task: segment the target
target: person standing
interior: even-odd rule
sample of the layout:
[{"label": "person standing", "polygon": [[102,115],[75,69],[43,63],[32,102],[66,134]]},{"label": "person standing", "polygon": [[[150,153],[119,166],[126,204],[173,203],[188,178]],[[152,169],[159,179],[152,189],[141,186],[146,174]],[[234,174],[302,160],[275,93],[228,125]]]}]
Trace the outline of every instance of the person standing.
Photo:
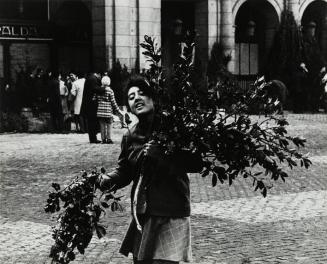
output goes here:
[{"label": "person standing", "polygon": [[60,74],[56,73],[49,72],[48,91],[48,103],[51,119],[53,130],[56,132],[61,132],[63,128],[62,103],[61,105],[60,91],[59,76],[59,75]]},{"label": "person standing", "polygon": [[118,106],[116,102],[113,90],[110,88],[110,84],[111,80],[108,76],[104,76],[101,81],[103,87],[106,88],[105,93],[100,95],[96,95],[97,101],[98,101],[97,116],[99,120],[100,126],[101,135],[102,143],[107,144],[112,144],[113,142],[111,138],[111,133],[113,118],[113,113],[119,116],[121,121],[123,119],[123,115]]},{"label": "person standing", "polygon": [[320,83],[321,87],[321,104],[323,109],[327,114],[327,71],[325,65],[321,70],[321,79]]},{"label": "person standing", "polygon": [[74,123],[76,130],[77,125],[75,121],[74,114],[74,102],[75,98],[72,94],[71,92],[73,83],[77,78],[76,74],[72,72],[71,71],[67,77],[66,76],[65,84],[68,90],[67,102],[68,106],[68,111],[69,111],[67,123],[69,130],[73,129],[72,128],[72,124]]},{"label": "person standing", "polygon": [[77,80],[75,80],[72,84],[71,95],[73,99],[73,108],[74,118],[76,126],[76,131],[79,132],[84,132],[86,131],[84,117],[80,115],[84,86],[85,82],[85,78],[79,73],[77,73]]},{"label": "person standing", "polygon": [[95,98],[95,94],[104,94],[105,88],[101,86],[101,75],[97,72],[90,72],[85,80],[80,114],[86,118],[87,124],[87,130],[89,137],[89,143],[101,143],[101,141],[97,140],[98,123],[97,120],[97,102]]},{"label": "person standing", "polygon": [[65,83],[62,79],[62,77],[63,76],[59,75],[59,82],[60,94],[60,98],[62,109],[63,128],[64,131],[68,131],[70,130],[69,123],[69,117],[68,98],[68,93],[69,95],[68,89]]},{"label": "person standing", "polygon": [[190,185],[187,172],[199,172],[203,166],[200,154],[184,150],[178,150],[167,156],[164,149],[150,140],[151,135],[156,124],[156,118],[155,91],[142,76],[137,76],[129,81],[125,95],[128,103],[128,110],[138,117],[138,123],[126,132],[122,138],[121,147],[117,168],[106,175],[101,175],[99,179],[99,186],[102,191],[109,190],[114,191],[128,185],[133,181],[131,192],[131,199],[133,219],[123,240],[120,252],[126,256],[132,252],[134,264],[151,264],[178,263],[182,261],[189,262],[192,256],[190,238]]},{"label": "person standing", "polygon": [[296,68],[293,74],[293,78],[292,83],[293,87],[294,87],[292,92],[293,100],[293,109],[295,113],[302,113],[307,110],[309,109],[309,105],[308,98],[310,98],[310,92],[308,78],[308,70],[305,65],[302,61]]}]

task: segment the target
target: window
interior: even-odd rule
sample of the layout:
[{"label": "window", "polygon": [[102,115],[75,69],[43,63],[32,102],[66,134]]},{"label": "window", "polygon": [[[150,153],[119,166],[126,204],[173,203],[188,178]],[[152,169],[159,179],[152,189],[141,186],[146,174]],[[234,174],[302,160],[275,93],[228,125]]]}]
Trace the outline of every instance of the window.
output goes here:
[{"label": "window", "polygon": [[0,0],[0,19],[31,20],[47,20],[47,8],[48,0]]}]

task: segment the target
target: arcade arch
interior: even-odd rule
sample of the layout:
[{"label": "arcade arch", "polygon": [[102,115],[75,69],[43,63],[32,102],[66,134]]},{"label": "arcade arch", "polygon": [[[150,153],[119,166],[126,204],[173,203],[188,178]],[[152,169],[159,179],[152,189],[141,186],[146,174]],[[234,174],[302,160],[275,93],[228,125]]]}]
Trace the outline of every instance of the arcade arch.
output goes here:
[{"label": "arcade arch", "polygon": [[316,39],[317,43],[321,53],[323,54],[325,62],[327,61],[327,1],[321,0],[314,0],[312,1],[305,1],[301,8],[300,19],[301,17],[301,25],[305,36],[310,37],[310,35]]},{"label": "arcade arch", "polygon": [[[275,0],[264,0],[271,4],[275,10],[278,16],[279,22],[281,18],[281,14],[283,9],[279,2]],[[233,6],[232,11],[233,17],[234,22],[239,8],[246,2],[250,0],[236,0],[234,5]]]},{"label": "arcade arch", "polygon": [[235,17],[234,21],[235,29],[235,74],[242,76],[250,76],[257,75],[263,68],[265,64],[274,39],[275,34],[278,29],[280,18],[280,14],[281,10],[276,1],[260,0],[250,0],[244,1],[242,0],[237,3],[241,4],[236,11],[237,5],[233,7],[233,14],[235,11]]}]

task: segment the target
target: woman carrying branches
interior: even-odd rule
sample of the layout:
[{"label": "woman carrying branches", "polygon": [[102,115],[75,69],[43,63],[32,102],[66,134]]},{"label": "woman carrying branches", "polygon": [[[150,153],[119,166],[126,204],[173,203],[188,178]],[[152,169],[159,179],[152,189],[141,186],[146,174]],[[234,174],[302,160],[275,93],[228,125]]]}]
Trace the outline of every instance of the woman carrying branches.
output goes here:
[{"label": "woman carrying branches", "polygon": [[176,263],[182,261],[189,262],[192,256],[190,238],[190,193],[188,172],[199,172],[202,168],[202,160],[200,155],[186,150],[176,150],[170,154],[165,154],[166,150],[150,138],[157,125],[156,114],[155,92],[146,79],[140,76],[134,76],[129,81],[125,94],[129,111],[137,116],[139,121],[123,137],[121,144],[121,151],[116,169],[110,173],[100,178],[100,187],[102,191],[108,190],[113,191],[124,187],[133,182],[131,197],[133,219],[124,238],[120,251],[124,255],[133,254],[134,263],[143,264]]}]

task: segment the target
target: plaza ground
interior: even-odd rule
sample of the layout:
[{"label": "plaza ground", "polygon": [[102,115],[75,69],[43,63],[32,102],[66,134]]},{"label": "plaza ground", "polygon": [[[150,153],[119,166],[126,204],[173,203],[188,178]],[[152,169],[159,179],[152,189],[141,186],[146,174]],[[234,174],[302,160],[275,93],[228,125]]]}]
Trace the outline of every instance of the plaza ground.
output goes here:
[{"label": "plaza ground", "polygon": [[[195,174],[190,175],[192,203],[192,243],[194,259],[193,263],[210,264],[300,263],[304,264],[327,263],[327,114],[309,115],[298,115],[288,114],[290,124],[289,133],[293,135],[302,135],[308,139],[307,148],[314,165],[308,170],[294,169],[285,183],[277,182],[269,192],[267,198],[263,198],[260,193],[253,191],[252,183],[240,178],[231,187],[226,184],[211,187],[211,178],[203,178]],[[51,182],[68,183],[83,169],[104,166],[109,169],[115,165],[120,149],[120,139],[124,131],[117,126],[114,130],[114,145],[89,144],[87,134],[0,134],[0,263],[51,263],[48,254],[52,243],[51,226],[55,224],[55,217],[45,213],[43,209]],[[132,263],[131,258],[126,258],[117,253],[130,219],[129,200],[129,187],[120,192],[124,195],[123,204],[126,210],[118,213],[108,213],[103,221],[107,227],[108,235],[101,240],[94,238],[84,256],[79,255],[74,263],[102,263],[123,264]]]}]

